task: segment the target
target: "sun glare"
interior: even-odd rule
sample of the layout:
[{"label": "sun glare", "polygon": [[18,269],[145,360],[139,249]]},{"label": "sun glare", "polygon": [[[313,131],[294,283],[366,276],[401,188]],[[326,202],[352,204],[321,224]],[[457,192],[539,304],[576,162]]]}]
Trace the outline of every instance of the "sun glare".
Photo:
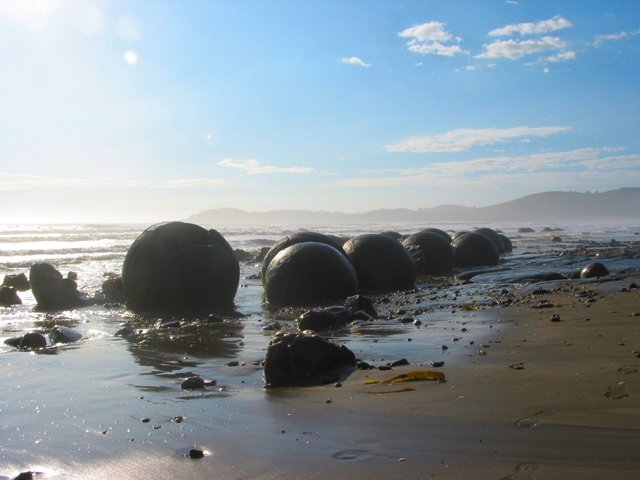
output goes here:
[{"label": "sun glare", "polygon": [[33,31],[40,31],[47,27],[47,17],[58,9],[62,3],[61,0],[0,0],[0,10],[4,11],[10,15],[14,20],[26,23]]}]

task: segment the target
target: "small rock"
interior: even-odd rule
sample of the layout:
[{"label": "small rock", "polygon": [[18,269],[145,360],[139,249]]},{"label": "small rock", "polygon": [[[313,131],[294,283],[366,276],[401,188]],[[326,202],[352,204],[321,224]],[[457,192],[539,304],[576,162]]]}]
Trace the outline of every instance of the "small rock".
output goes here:
[{"label": "small rock", "polygon": [[181,388],[185,390],[189,390],[200,389],[204,388],[205,384],[204,380],[199,376],[196,376],[185,379],[181,384]]},{"label": "small rock", "polygon": [[561,320],[559,315],[557,314],[555,314],[551,316],[551,322],[560,322]]},{"label": "small rock", "polygon": [[200,459],[204,457],[204,451],[200,449],[194,448],[195,449],[191,449],[189,453],[190,458],[195,459]]},{"label": "small rock", "polygon": [[444,365],[444,361],[432,361],[430,362],[433,367],[442,367]]}]

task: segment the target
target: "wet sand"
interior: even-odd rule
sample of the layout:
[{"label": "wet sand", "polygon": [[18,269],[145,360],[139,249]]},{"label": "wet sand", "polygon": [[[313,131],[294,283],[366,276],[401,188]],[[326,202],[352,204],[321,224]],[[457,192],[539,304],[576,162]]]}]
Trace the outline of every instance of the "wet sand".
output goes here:
[{"label": "wet sand", "polygon": [[[105,453],[72,469],[61,459],[62,478],[154,478],[285,479],[314,478],[465,479],[637,479],[640,475],[640,372],[640,360],[634,352],[640,349],[640,289],[621,290],[640,279],[628,278],[608,283],[559,283],[550,294],[532,297],[530,292],[522,292],[520,302],[505,308],[492,307],[485,310],[496,321],[493,330],[481,341],[468,346],[463,357],[438,369],[447,377],[444,383],[429,380],[384,384],[364,384],[368,380],[383,380],[406,372],[436,370],[426,366],[402,366],[389,371],[361,370],[345,371],[340,384],[313,387],[274,389],[238,409],[238,416],[246,415],[253,420],[227,435],[208,427],[217,413],[209,409],[191,419],[188,440],[207,454],[200,460],[188,459],[188,451],[160,450],[157,445],[138,444]],[[531,308],[544,298],[556,307],[539,309]],[[551,321],[552,315],[559,315],[561,321]],[[521,362],[522,370],[509,367]]]}]

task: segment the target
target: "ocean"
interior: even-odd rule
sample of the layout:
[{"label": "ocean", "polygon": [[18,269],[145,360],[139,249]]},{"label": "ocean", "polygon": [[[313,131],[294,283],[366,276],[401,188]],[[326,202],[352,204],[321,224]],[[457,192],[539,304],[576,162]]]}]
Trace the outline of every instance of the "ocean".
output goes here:
[{"label": "ocean", "polygon": [[[269,402],[282,401],[297,394],[295,389],[263,389],[260,364],[273,331],[264,328],[275,321],[295,327],[294,318],[265,306],[259,277],[260,263],[241,263],[241,279],[234,304],[244,318],[230,318],[221,323],[185,322],[179,329],[162,328],[158,319],[140,318],[118,305],[99,305],[52,313],[36,312],[32,292],[19,292],[23,305],[0,307],[0,370],[3,380],[0,396],[0,478],[11,478],[23,470],[40,471],[43,478],[74,478],[73,466],[105,460],[134,448],[183,456],[196,444],[221,435],[235,443],[250,430],[269,428]],[[459,282],[453,277],[421,278],[411,300],[421,308],[392,316],[386,312],[380,321],[359,323],[326,334],[332,341],[345,344],[362,359],[376,366],[402,359],[416,366],[439,360],[452,365],[477,351],[477,345],[506,326],[498,324],[489,305],[499,307],[495,292],[531,288],[531,281],[521,272],[557,270],[577,272],[590,261],[599,260],[614,273],[625,275],[640,271],[639,225],[586,225],[490,224],[513,240],[514,252],[504,255],[500,272],[490,271],[471,282]],[[133,241],[149,225],[133,224],[88,225],[0,225],[0,275],[28,272],[33,263],[49,262],[64,274],[76,271],[79,290],[92,295],[99,292],[107,274],[121,274],[124,257]],[[255,253],[294,232],[307,230],[345,237],[391,230],[408,235],[429,226],[456,232],[486,225],[452,224],[353,224],[236,224],[202,225],[219,231],[234,248]],[[83,340],[35,352],[22,352],[4,343],[5,339],[33,331],[47,333],[57,324],[81,332]],[[180,389],[182,379],[196,375],[215,381],[216,385],[197,392]],[[129,339],[114,335],[126,324],[138,333]],[[401,321],[410,315],[422,325]],[[518,233],[523,226],[535,230],[531,233]]]}]

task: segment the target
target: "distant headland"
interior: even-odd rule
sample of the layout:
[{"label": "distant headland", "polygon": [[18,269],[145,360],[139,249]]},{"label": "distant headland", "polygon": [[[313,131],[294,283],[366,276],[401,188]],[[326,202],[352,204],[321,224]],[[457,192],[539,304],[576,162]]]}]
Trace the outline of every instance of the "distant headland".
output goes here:
[{"label": "distant headland", "polygon": [[415,210],[401,208],[397,209],[382,209],[359,213],[295,210],[283,210],[259,212],[230,208],[222,208],[207,210],[190,216],[185,221],[196,223],[336,223],[359,222],[416,222],[451,223],[470,222],[480,223],[487,222],[544,222],[585,223],[608,223],[629,221],[640,224],[640,188],[632,187],[602,192],[566,192],[552,191],[530,195],[514,200],[487,207],[468,207],[453,205],[445,205]]}]

